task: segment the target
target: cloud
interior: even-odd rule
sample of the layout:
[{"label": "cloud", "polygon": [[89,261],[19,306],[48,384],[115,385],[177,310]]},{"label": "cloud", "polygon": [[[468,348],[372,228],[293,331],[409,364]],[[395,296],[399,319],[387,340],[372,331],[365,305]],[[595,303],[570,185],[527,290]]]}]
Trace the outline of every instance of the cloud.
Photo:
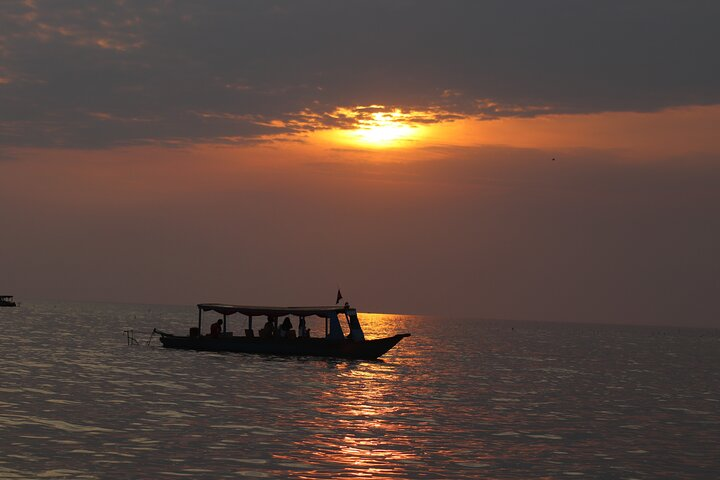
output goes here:
[{"label": "cloud", "polygon": [[240,2],[219,0],[201,4],[183,0],[126,0],[100,3],[82,0],[4,1],[0,6],[0,145],[92,147],[139,143],[243,142],[322,128],[351,126],[357,119],[342,123],[335,114],[341,109],[378,105],[407,112],[426,112],[426,121],[448,121],[463,115],[484,118],[529,117],[554,113],[582,113],[606,111],[652,111],[674,106],[720,103],[720,61],[714,50],[720,39],[715,20],[720,12],[717,2],[608,2],[460,1],[443,3],[411,0],[347,2],[315,1]]}]

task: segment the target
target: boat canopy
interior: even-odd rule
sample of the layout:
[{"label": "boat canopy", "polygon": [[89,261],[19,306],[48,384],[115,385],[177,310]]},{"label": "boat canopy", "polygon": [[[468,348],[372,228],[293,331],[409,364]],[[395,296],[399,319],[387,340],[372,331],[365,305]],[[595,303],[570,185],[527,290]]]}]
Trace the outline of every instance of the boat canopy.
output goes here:
[{"label": "boat canopy", "polygon": [[278,317],[286,315],[291,315],[301,317],[310,316],[314,315],[325,318],[330,318],[336,316],[340,313],[356,314],[353,308],[346,306],[321,306],[299,307],[278,307],[256,306],[247,306],[206,303],[202,303],[197,305],[200,310],[205,312],[209,311],[213,311],[223,315],[232,315],[238,313],[250,316],[273,316]]}]

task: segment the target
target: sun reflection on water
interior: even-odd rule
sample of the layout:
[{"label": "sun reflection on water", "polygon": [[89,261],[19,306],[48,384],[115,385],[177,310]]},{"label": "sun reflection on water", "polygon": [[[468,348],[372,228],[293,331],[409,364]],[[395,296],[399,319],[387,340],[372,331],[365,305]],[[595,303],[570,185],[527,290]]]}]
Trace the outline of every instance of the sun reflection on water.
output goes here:
[{"label": "sun reflection on water", "polygon": [[[423,465],[422,449],[413,438],[413,434],[426,428],[419,424],[409,428],[401,419],[414,414],[403,403],[398,401],[398,386],[403,383],[405,369],[412,363],[412,357],[393,357],[393,361],[357,362],[333,362],[329,382],[332,387],[324,390],[317,400],[317,418],[306,426],[313,434],[296,443],[297,450],[301,452],[300,457],[283,458],[284,461],[299,462],[309,465],[334,465],[332,478],[342,479],[402,477],[408,464]],[[361,322],[370,339],[407,331],[407,317],[402,315],[360,314]],[[312,469],[300,478],[318,478],[325,475]],[[421,387],[417,394],[423,394]]]},{"label": "sun reflection on water", "polygon": [[321,411],[329,422],[335,423],[337,430],[343,435],[334,435],[332,431],[320,433],[308,443],[312,445],[322,444],[326,448],[306,450],[310,463],[333,464],[339,468],[333,478],[386,478],[402,474],[401,463],[421,461],[420,455],[410,448],[398,449],[398,444],[411,445],[409,437],[403,434],[401,425],[392,419],[402,414],[401,409],[393,400],[393,390],[399,379],[399,371],[395,368],[378,362],[339,366],[338,379],[334,389],[323,394]]}]

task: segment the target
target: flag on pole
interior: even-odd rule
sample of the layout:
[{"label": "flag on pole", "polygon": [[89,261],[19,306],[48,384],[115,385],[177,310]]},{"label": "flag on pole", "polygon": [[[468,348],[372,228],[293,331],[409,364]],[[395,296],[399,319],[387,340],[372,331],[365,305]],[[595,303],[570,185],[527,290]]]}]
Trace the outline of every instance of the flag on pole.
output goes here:
[{"label": "flag on pole", "polygon": [[342,296],[340,289],[338,289],[337,293],[336,304],[338,304],[343,297]]}]

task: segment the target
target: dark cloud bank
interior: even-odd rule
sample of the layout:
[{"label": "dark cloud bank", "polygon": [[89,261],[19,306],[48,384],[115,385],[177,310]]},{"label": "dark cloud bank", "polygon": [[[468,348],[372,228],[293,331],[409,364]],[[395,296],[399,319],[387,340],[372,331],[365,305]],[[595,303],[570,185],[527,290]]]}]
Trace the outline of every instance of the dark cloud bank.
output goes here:
[{"label": "dark cloud bank", "polygon": [[719,3],[711,1],[578,2],[574,1],[286,1],[119,1],[41,0],[35,1],[5,1],[0,4],[0,144],[7,146],[66,146],[95,147],[142,142],[243,142],[269,134],[321,128],[338,122],[326,115],[338,106],[381,104],[419,110],[435,108],[439,115],[526,116],[556,112],[649,111],[675,106],[720,103]]}]

